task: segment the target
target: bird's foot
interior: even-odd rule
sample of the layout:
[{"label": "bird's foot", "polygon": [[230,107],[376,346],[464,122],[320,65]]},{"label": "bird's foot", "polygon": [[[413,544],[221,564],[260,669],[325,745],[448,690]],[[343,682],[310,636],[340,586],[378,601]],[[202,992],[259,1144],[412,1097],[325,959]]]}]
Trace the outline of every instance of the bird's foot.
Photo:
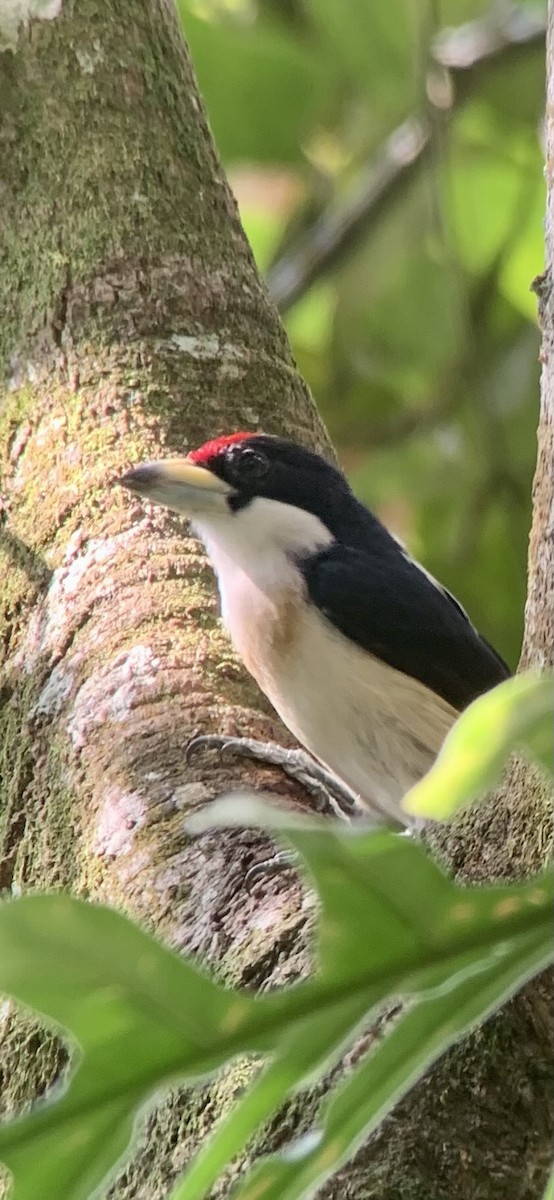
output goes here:
[{"label": "bird's foot", "polygon": [[261,880],[266,878],[271,875],[298,869],[299,863],[298,857],[293,851],[279,850],[274,853],[271,857],[260,861],[248,869],[245,876],[245,882],[246,886],[249,891]]},{"label": "bird's foot", "polygon": [[356,795],[344,784],[302,750],[284,748],[275,743],[246,738],[225,737],[221,735],[200,735],[192,738],[185,749],[187,762],[197,752],[203,750],[216,750],[223,754],[228,753],[248,758],[279,767],[287,774],[305,787],[314,800],[317,810],[349,822],[351,818],[361,811]]}]

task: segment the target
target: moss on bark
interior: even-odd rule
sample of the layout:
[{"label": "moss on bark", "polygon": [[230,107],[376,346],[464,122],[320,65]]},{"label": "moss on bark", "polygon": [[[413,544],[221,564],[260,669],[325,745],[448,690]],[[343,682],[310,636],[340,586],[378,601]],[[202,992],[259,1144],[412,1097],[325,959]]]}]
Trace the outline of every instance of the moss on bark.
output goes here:
[{"label": "moss on bark", "polygon": [[[183,745],[195,727],[238,729],[269,736],[278,731],[230,652],[219,627],[211,576],[179,521],[148,513],[108,485],[133,460],[183,449],[217,431],[237,427],[279,429],[324,446],[325,436],[305,387],[295,372],[284,334],[257,273],[217,159],[172,7],[161,0],[65,3],[60,18],[22,29],[17,51],[0,56],[0,144],[4,169],[0,242],[2,309],[0,352],[6,386],[0,406],[1,526],[0,882],[5,889],[68,887],[135,911],[173,942],[230,962],[236,937],[252,944],[245,954],[250,967],[267,950],[255,930],[255,902],[245,902],[241,887],[247,865],[268,850],[266,840],[248,832],[189,843],[182,830],[186,809],[245,779],[269,785],[275,775],[234,764],[184,768]],[[10,1112],[47,1088],[64,1056],[50,1036],[28,1035],[12,1014],[2,1037],[3,1109]],[[291,920],[289,901],[282,905],[284,929]]]}]

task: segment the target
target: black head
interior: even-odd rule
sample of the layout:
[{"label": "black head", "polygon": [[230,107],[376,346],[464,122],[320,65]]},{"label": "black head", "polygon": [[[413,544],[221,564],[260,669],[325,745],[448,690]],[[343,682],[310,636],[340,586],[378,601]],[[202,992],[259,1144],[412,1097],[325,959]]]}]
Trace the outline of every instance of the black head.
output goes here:
[{"label": "black head", "polygon": [[256,498],[271,499],[303,509],[315,515],[333,532],[338,510],[354,498],[343,474],[320,455],[288,440],[263,434],[242,433],[210,441],[189,456],[191,461],[208,470],[229,486],[228,505],[235,513],[246,507]]},{"label": "black head", "polygon": [[[335,539],[353,542],[360,536],[364,537],[368,520],[379,524],[355,498],[344,475],[320,455],[295,443],[278,437],[254,433],[238,433],[209,441],[185,457],[142,464],[130,471],[120,482],[138,495],[190,517],[197,529],[207,520],[220,522],[225,517],[238,518],[241,513],[250,514],[256,500],[275,501],[309,514],[317,519]],[[286,523],[286,514],[281,509],[281,520]]]}]

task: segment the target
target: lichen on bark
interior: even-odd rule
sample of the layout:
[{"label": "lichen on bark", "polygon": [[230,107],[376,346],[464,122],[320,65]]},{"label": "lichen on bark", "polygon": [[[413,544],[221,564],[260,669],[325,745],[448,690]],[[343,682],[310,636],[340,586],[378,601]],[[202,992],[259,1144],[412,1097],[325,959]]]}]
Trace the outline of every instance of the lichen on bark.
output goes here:
[{"label": "lichen on bark", "polygon": [[[231,763],[184,765],[185,740],[198,726],[279,737],[277,726],[230,652],[218,622],[211,575],[181,522],[130,503],[111,483],[133,460],[182,450],[210,434],[238,426],[282,430],[325,447],[325,436],[305,386],[295,373],[286,340],[257,272],[213,146],[172,5],[144,0],[68,3],[57,20],[21,27],[17,49],[0,56],[0,143],[3,161],[0,352],[5,383],[1,405],[0,645],[2,653],[0,740],[0,878],[4,889],[67,887],[132,911],[172,942],[208,956],[230,975],[242,976],[232,950],[239,940],[246,974],[299,922],[297,885],[268,891],[272,929],[260,945],[258,903],[243,890],[246,867],[268,851],[267,839],[248,831],[207,836],[191,844],[183,829],[187,810],[246,779],[272,787],[275,774]],[[24,1025],[11,1012],[2,1036],[3,1110],[10,1113],[49,1085],[63,1058],[48,1037],[33,1033],[32,1062]],[[299,794],[279,779],[284,801]]]}]

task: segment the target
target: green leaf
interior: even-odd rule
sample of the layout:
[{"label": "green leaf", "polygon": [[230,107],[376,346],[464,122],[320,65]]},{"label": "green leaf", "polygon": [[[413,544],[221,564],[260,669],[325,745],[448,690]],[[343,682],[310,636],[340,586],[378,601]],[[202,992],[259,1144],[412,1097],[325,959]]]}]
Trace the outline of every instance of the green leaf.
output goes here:
[{"label": "green leaf", "polygon": [[415,98],[417,73],[413,55],[413,42],[410,33],[416,35],[413,6],[406,0],[390,0],[386,5],[379,0],[344,0],[338,5],[335,0],[308,0],[310,17],[329,49],[331,66],[336,71],[340,65],[351,88],[355,84],[371,96],[371,110],[367,113],[366,122],[370,122],[375,109],[391,125]]},{"label": "green leaf", "polygon": [[[218,985],[112,911],[60,896],[30,897],[0,905],[0,988],[69,1030],[79,1044],[81,1057],[67,1084],[31,1114],[0,1129],[0,1157],[16,1177],[17,1200],[36,1200],[38,1161],[46,1169],[55,1200],[82,1200],[105,1176],[126,1148],[136,1116],[157,1090],[180,1079],[196,1080],[241,1053],[269,1055],[270,1061],[192,1165],[181,1195],[201,1198],[230,1159],[240,1152],[260,1119],[268,1117],[293,1090],[320,1076],[375,1008],[390,995],[449,997],[459,982],[476,980],[483,989],[491,977],[487,1003],[504,995],[498,983],[504,967],[514,961],[513,987],[528,976],[530,946],[551,954],[552,880],[534,880],[509,888],[460,889],[447,879],[414,841],[387,833],[363,833],[295,820],[269,811],[269,817],[302,855],[319,890],[321,902],[319,971],[310,981],[256,999]],[[213,809],[235,822],[269,820],[266,807],[236,801]],[[456,1004],[449,1000],[452,1028],[456,1037]]]},{"label": "green leaf", "polygon": [[[541,195],[544,208],[544,189],[541,185],[540,167],[541,155],[532,128],[510,128],[508,135],[501,130],[489,106],[479,96],[456,117],[452,131],[452,157],[445,178],[445,198],[450,216],[453,236],[460,259],[473,271],[481,273],[489,268],[500,254],[509,255],[528,226],[530,212],[535,210],[537,197]],[[529,281],[533,273],[531,263]]]},{"label": "green leaf", "polygon": [[549,674],[537,677],[529,672],[506,681],[474,702],[459,719],[446,739],[437,760],[427,775],[409,791],[403,802],[405,810],[416,815],[436,819],[445,819],[494,787],[511,752],[517,748],[527,751],[548,773],[553,774],[552,720],[554,703],[553,677]]},{"label": "green leaf", "polygon": [[302,1083],[311,1077],[316,1078],[323,1074],[332,1052],[335,1058],[346,1036],[365,1015],[367,1000],[359,995],[341,1002],[339,1015],[336,1008],[313,1015],[302,1021],[293,1036],[283,1038],[281,1051],[215,1132],[195,1158],[184,1179],[172,1195],[171,1200],[199,1200],[209,1192],[219,1174],[247,1143],[250,1137]]},{"label": "green leaf", "polygon": [[315,122],[325,94],[325,75],[323,65],[304,47],[276,29],[266,29],[257,24],[240,26],[230,21],[203,20],[191,14],[182,0],[179,5],[186,35],[218,148],[225,162],[241,161],[269,163],[299,162],[302,156],[302,144]]},{"label": "green leaf", "polygon": [[[441,984],[416,1001],[414,1006],[403,1014],[380,1044],[335,1091],[325,1108],[323,1129],[316,1129],[255,1168],[235,1194],[233,1200],[294,1200],[313,1195],[322,1184],[350,1158],[385,1117],[394,1104],[455,1039],[461,1036],[498,1004],[499,996],[506,998],[520,985],[524,960],[530,976],[546,964],[548,956],[542,939],[526,939],[526,949],[520,946],[510,959],[497,966],[492,954],[488,969]],[[174,1200],[189,1200],[185,1188]]]},{"label": "green leaf", "polygon": [[[449,1045],[551,959],[552,948],[546,920],[541,931],[528,927],[521,907],[548,906],[553,882],[548,878],[515,888],[461,889],[451,884],[413,842],[386,834],[355,836],[341,831],[336,835],[277,814],[271,825],[287,826],[287,835],[308,862],[323,902],[320,979],[296,989],[296,1000],[312,993],[311,1013],[317,1012],[323,989],[340,971],[337,947],[343,938],[341,985],[357,991],[363,966],[362,944],[372,961],[370,977],[365,980],[368,1012],[385,971],[404,961],[403,979],[389,976],[385,994],[409,993],[413,1004],[366,1063],[335,1093],[323,1138],[316,1132],[256,1169],[239,1191],[237,1200],[279,1200],[310,1194],[347,1159],[417,1076]],[[216,1175],[209,1142],[202,1155],[203,1191],[188,1182],[198,1183],[197,1175],[186,1176],[172,1200],[202,1200]],[[264,808],[246,798],[216,806],[211,815],[235,823],[264,819]],[[507,918],[514,919],[518,910],[524,926],[508,943],[501,931]],[[455,958],[433,957],[443,939],[460,950]],[[481,941],[476,929],[489,921],[498,925],[495,938]],[[407,964],[415,945],[417,963],[411,972]],[[468,933],[473,944],[462,951]],[[357,909],[365,886],[366,902]],[[350,909],[344,899],[352,897]],[[280,996],[273,1001],[280,1008]]]},{"label": "green leaf", "polygon": [[45,1179],[51,1189],[50,1195],[69,1200],[88,1200],[100,1182],[111,1172],[129,1144],[136,1111],[141,1103],[139,1097],[126,1094],[121,1097],[106,1098],[100,1106],[79,1105],[65,1097],[57,1103],[55,1123],[48,1119],[50,1108],[45,1108],[22,1123],[19,1131],[15,1123],[0,1134],[0,1158],[9,1168],[16,1182],[15,1193],[16,1200],[35,1200],[44,1194]]},{"label": "green leaf", "polygon": [[0,1129],[0,1157],[17,1178],[17,1200],[36,1200],[39,1163],[57,1200],[81,1200],[99,1183],[127,1146],[135,1116],[154,1089],[178,1076],[198,1077],[214,1069],[240,1049],[257,1046],[240,1036],[253,1003],[245,994],[227,992],[163,947],[129,921],[110,910],[58,895],[29,897],[0,905],[0,990],[19,999],[69,1031],[79,1043],[83,1054],[67,1090],[25,1117]]},{"label": "green leaf", "polygon": [[[104,1039],[121,1036],[121,1031],[145,1023],[160,1029],[179,1049],[179,1053],[202,1054],[207,1036],[216,1024],[238,1027],[248,1015],[254,1001],[242,994],[235,1013],[229,1014],[229,992],[214,983],[209,976],[172,953],[130,921],[108,908],[59,895],[31,896],[0,905],[0,988],[69,1030],[79,1042],[101,1046]],[[190,1002],[190,1010],[182,1011],[181,1002],[184,991]],[[130,1064],[134,1075],[137,1063]]]},{"label": "green leaf", "polygon": [[543,228],[545,203],[544,192],[544,182],[537,172],[534,176],[535,187],[529,187],[526,199],[525,211],[520,222],[519,234],[512,244],[509,252],[505,255],[499,281],[503,293],[530,321],[537,322],[537,297],[531,289],[531,281],[544,270],[544,232]]}]

